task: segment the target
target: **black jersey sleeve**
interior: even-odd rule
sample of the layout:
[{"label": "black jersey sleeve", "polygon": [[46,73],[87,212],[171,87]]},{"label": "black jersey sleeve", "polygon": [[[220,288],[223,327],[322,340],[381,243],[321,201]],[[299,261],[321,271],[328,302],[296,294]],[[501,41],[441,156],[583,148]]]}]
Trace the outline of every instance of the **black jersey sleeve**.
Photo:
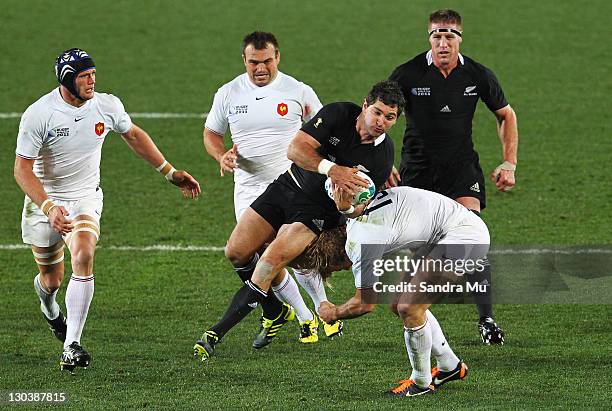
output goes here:
[{"label": "black jersey sleeve", "polygon": [[[317,140],[321,145],[325,145],[334,134],[338,124],[341,124],[345,116],[343,108],[339,103],[332,103],[322,107],[318,113],[309,121],[302,126],[301,130],[305,132]],[[342,137],[339,134],[338,137]]]},{"label": "black jersey sleeve", "polygon": [[495,75],[490,69],[483,67],[482,78],[484,94],[480,96],[482,100],[491,111],[496,111],[508,105],[502,89]]}]

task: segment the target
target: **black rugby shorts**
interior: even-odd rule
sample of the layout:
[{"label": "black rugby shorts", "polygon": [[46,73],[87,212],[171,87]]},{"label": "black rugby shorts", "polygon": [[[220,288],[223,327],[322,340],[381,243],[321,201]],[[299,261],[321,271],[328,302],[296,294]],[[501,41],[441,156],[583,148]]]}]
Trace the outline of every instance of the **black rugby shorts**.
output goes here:
[{"label": "black rugby shorts", "polygon": [[305,225],[317,235],[324,230],[335,228],[346,223],[346,218],[335,209],[325,207],[307,197],[302,191],[291,179],[284,174],[267,187],[266,191],[253,202],[250,207],[266,220],[277,232],[283,224],[299,222]]}]

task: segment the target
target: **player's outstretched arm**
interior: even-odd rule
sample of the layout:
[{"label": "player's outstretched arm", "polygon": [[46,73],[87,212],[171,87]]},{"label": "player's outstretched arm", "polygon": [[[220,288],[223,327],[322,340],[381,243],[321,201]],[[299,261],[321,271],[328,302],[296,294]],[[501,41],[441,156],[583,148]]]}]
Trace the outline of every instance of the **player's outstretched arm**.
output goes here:
[{"label": "player's outstretched arm", "polygon": [[185,198],[196,198],[201,192],[200,183],[184,170],[177,170],[169,163],[164,158],[164,157],[146,131],[134,124],[128,132],[122,134],[123,139],[138,156],[142,158],[154,167],[165,176],[167,180],[181,189]]},{"label": "player's outstretched arm", "polygon": [[504,162],[501,164],[492,172],[491,177],[492,180],[500,191],[508,191],[514,187],[515,183],[515,173],[517,161],[518,143],[518,130],[516,114],[510,105],[508,105],[494,112],[497,122],[497,129],[500,140],[502,146]]},{"label": "player's outstretched arm", "polygon": [[329,323],[336,320],[355,318],[366,314],[374,310],[376,304],[367,304],[363,303],[364,295],[362,295],[363,291],[369,294],[370,290],[357,289],[354,296],[343,304],[337,306],[328,302],[321,302],[319,309],[319,315],[325,322]]}]

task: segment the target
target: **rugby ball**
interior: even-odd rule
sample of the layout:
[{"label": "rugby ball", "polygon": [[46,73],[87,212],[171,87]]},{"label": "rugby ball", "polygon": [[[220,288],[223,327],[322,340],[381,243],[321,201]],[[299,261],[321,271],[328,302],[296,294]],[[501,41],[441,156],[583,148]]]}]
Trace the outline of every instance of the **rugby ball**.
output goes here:
[{"label": "rugby ball", "polygon": [[[361,190],[355,194],[352,203],[354,205],[362,204],[366,202],[373,197],[376,191],[375,185],[372,179],[366,174],[358,170],[357,175],[360,177],[368,181],[368,187],[361,187]],[[334,199],[332,179],[328,177],[325,182],[325,189],[330,199]]]}]

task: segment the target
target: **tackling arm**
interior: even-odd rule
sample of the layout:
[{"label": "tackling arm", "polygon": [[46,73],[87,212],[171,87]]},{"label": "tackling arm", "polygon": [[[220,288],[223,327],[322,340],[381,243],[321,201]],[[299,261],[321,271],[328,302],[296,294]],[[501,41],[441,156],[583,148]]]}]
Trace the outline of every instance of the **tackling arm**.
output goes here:
[{"label": "tackling arm", "polygon": [[355,295],[343,304],[336,306],[328,302],[322,302],[319,309],[319,314],[323,320],[329,323],[336,320],[356,318],[373,311],[376,305],[374,304],[363,303],[364,297],[375,297],[372,293],[373,289],[356,289]]}]

